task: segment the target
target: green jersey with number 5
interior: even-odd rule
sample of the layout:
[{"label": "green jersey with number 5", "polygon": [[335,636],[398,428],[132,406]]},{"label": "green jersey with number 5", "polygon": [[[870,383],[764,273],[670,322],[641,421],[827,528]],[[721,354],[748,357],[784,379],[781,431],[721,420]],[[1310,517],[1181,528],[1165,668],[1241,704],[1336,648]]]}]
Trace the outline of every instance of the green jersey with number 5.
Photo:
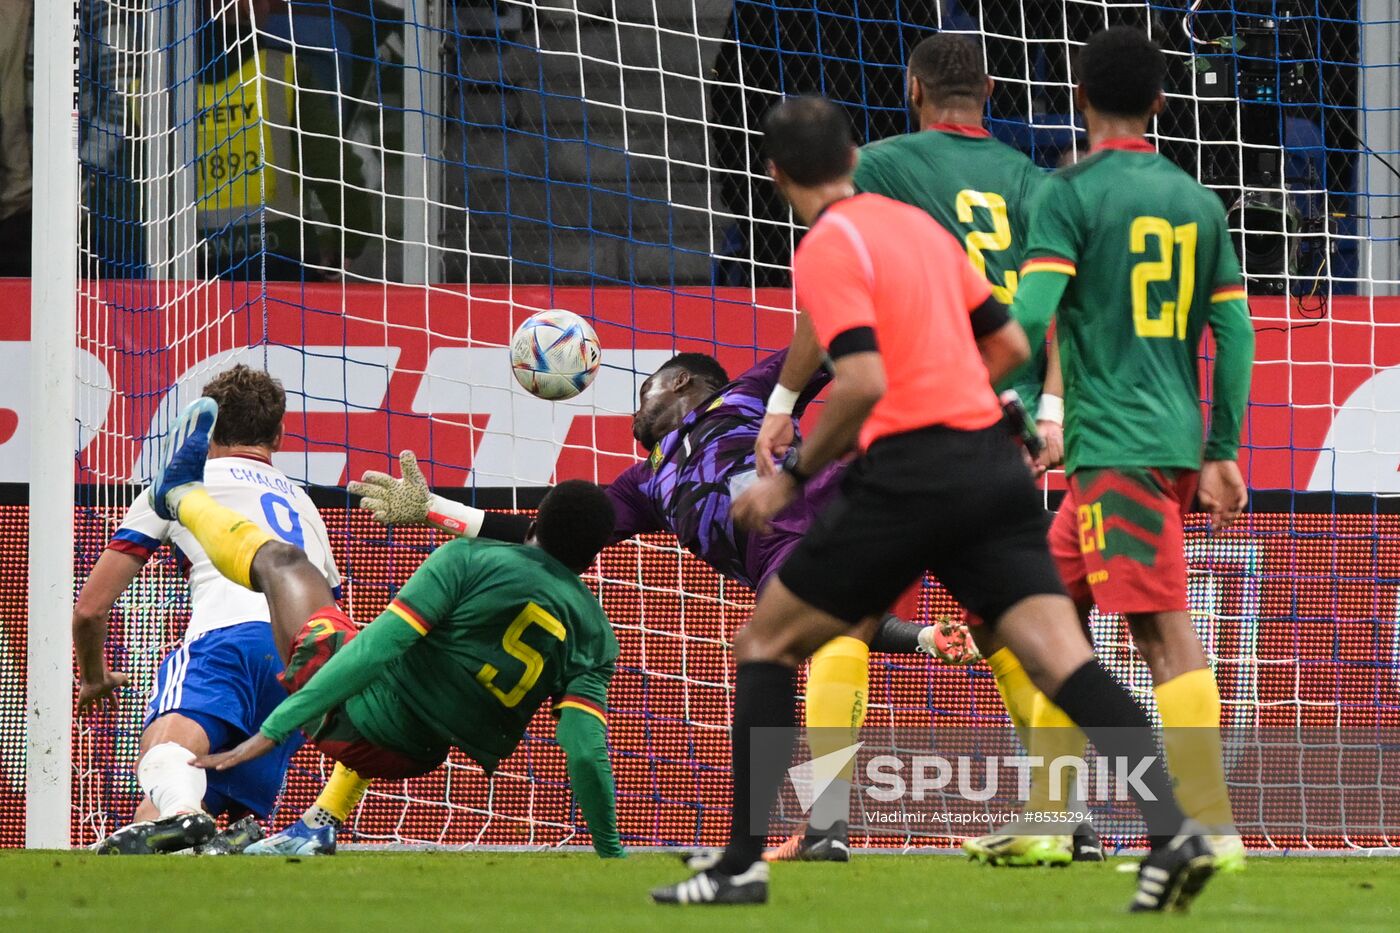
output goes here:
[{"label": "green jersey with number 5", "polygon": [[[962,243],[972,263],[989,281],[995,298],[1009,306],[1014,298],[1028,230],[1032,197],[1048,175],[1023,153],[995,139],[981,127],[941,125],[929,129],[868,144],[861,149],[854,180],[858,191],[880,194],[922,208]],[[1039,396],[1045,361],[1043,334],[1032,334],[1033,359],[1006,378],[998,389],[1015,388],[1029,407]]]},{"label": "green jersey with number 5", "polygon": [[[1117,142],[1050,176],[1036,199],[1023,275],[1042,270],[1070,275],[1056,315],[1066,393],[1066,447],[1068,472],[1084,467],[1200,468],[1202,462],[1203,430],[1198,355],[1205,328],[1242,335],[1234,344],[1250,351],[1230,356],[1246,391],[1252,359],[1252,337],[1239,266],[1220,199],[1142,141]],[[1234,459],[1244,398],[1237,398],[1240,379],[1226,381],[1236,388],[1226,405],[1216,399],[1210,459]]]},{"label": "green jersey with number 5", "polygon": [[579,577],[539,547],[459,537],[438,547],[418,568],[383,613],[272,714],[263,725],[263,733],[278,739],[328,709],[339,694],[346,694],[344,709],[354,727],[369,741],[420,759],[433,759],[455,744],[489,770],[514,750],[538,708],[549,701],[557,713],[568,706],[605,719],[608,687],[620,649],[605,613]]}]

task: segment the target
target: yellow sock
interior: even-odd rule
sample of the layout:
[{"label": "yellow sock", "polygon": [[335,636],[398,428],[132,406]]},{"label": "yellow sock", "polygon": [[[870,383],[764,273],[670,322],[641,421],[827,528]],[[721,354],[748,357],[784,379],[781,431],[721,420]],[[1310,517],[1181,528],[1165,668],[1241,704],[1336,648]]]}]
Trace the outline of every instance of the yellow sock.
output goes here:
[{"label": "yellow sock", "polygon": [[362,777],[356,772],[340,763],[336,763],[332,774],[317,798],[312,808],[320,808],[326,816],[333,818],[338,823],[344,823],[355,807],[360,801],[371,783],[371,779]]},{"label": "yellow sock", "polygon": [[1039,693],[1032,683],[1016,657],[1008,648],[1000,648],[986,659],[994,675],[996,685],[1016,731],[1025,746],[1029,743],[1028,729],[1030,724],[1034,699]]},{"label": "yellow sock", "polygon": [[1029,756],[1043,758],[1043,764],[1032,769],[1030,792],[1027,804],[1028,812],[1067,812],[1075,771],[1068,768],[1055,769],[1051,767],[1055,760],[1064,756],[1083,758],[1087,739],[1084,734],[1065,713],[1044,694],[1037,691],[1031,718],[1031,736],[1028,750]]},{"label": "yellow sock", "polygon": [[[806,724],[809,731],[816,730],[809,736],[812,754],[817,757],[843,748],[857,740],[856,732],[864,722],[869,685],[868,646],[858,639],[847,636],[838,636],[827,643],[812,656],[806,687]],[[849,770],[841,776],[849,779]]]},{"label": "yellow sock", "polygon": [[1222,749],[1219,730],[1221,703],[1216,683],[1210,669],[1198,669],[1181,675],[1155,687],[1154,691],[1164,729],[1163,743],[1178,802],[1184,814],[1205,824],[1215,833],[1233,833],[1233,820],[1228,790],[1224,775]]},{"label": "yellow sock", "polygon": [[[858,741],[858,730],[865,720],[869,687],[868,646],[858,639],[839,635],[820,648],[811,659],[806,688],[806,723],[810,750],[814,758],[840,751]],[[839,821],[848,821],[850,814],[850,791],[855,761],[853,756],[829,783],[826,790],[814,802],[808,815],[810,831],[826,830]]]},{"label": "yellow sock", "polygon": [[178,501],[177,512],[180,521],[195,537],[215,567],[225,577],[249,589],[253,589],[250,578],[252,560],[259,549],[274,538],[255,523],[237,512],[217,503],[202,486],[188,490]]}]

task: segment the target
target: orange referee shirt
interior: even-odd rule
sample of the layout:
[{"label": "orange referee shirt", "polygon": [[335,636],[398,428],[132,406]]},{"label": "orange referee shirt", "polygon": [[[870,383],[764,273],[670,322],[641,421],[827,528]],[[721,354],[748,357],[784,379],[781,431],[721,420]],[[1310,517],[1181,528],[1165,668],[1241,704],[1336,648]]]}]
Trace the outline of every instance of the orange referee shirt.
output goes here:
[{"label": "orange referee shirt", "polygon": [[879,438],[936,425],[962,430],[986,429],[1002,418],[1002,411],[974,337],[969,315],[991,297],[988,282],[973,267],[956,239],[921,209],[869,192],[836,202],[825,211],[798,245],[792,265],[797,305],[809,315],[824,348],[838,335],[855,328],[872,327],[886,373],[887,389],[861,430],[862,450]]}]

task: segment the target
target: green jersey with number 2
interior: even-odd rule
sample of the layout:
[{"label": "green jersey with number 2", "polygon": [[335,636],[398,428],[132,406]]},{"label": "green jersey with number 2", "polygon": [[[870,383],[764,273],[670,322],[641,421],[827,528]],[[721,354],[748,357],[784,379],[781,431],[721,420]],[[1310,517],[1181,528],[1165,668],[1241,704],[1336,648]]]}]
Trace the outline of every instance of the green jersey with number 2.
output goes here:
[{"label": "green jersey with number 2", "polygon": [[[962,243],[974,267],[988,279],[995,297],[1004,304],[1011,304],[1017,288],[1019,267],[1024,254],[1032,197],[1048,175],[1021,152],[993,138],[981,127],[949,127],[925,130],[868,144],[861,149],[854,180],[858,191],[876,193],[922,208]],[[1044,333],[1031,335],[1032,359],[1005,379],[998,389],[1015,388],[1029,407],[1034,405],[1040,391],[1045,366]]]}]

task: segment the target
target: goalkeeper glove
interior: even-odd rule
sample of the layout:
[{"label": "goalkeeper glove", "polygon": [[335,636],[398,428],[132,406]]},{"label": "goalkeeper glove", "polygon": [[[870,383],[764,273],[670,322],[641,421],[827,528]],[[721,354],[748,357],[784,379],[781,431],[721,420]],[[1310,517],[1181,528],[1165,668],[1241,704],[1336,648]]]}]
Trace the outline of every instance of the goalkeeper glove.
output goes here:
[{"label": "goalkeeper glove", "polygon": [[366,471],[359,481],[353,481],[346,486],[350,493],[361,497],[360,506],[369,511],[377,522],[387,526],[428,524],[454,535],[474,537],[480,532],[486,513],[481,510],[443,498],[432,493],[412,451],[406,450],[400,454],[401,474],[400,480],[376,471]]},{"label": "goalkeeper glove", "polygon": [[436,498],[432,493],[411,449],[400,453],[401,480],[377,471],[366,471],[359,481],[353,481],[346,486],[350,493],[361,497],[360,507],[370,511],[376,521],[386,526],[426,524],[432,501]]}]

